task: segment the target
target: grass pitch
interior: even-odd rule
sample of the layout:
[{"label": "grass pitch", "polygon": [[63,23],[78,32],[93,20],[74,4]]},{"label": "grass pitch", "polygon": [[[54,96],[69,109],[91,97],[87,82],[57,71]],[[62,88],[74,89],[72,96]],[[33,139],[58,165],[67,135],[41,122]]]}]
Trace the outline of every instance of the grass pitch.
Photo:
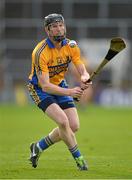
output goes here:
[{"label": "grass pitch", "polygon": [[66,146],[61,142],[51,147],[46,151],[42,155],[39,162],[39,166],[35,169],[32,168],[28,161],[29,153],[29,145],[32,141],[36,141],[47,134],[56,125],[35,106],[18,107],[14,105],[0,105],[0,178],[3,179],[105,179],[131,179],[132,177],[132,109],[111,109],[92,106],[89,106],[85,111],[79,110],[79,114],[81,123],[81,127],[77,135],[78,142],[80,149],[89,165],[89,171],[81,172],[76,169],[75,163]]}]

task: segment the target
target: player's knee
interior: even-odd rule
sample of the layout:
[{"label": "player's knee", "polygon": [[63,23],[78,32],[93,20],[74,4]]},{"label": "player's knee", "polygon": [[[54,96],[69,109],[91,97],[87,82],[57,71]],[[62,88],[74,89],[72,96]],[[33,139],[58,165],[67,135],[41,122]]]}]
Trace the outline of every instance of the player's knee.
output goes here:
[{"label": "player's knee", "polygon": [[73,132],[77,132],[78,131],[80,127],[79,124],[75,124],[71,126],[71,128]]},{"label": "player's knee", "polygon": [[69,123],[67,119],[65,119],[61,120],[61,122],[59,123],[59,127],[63,129],[65,129],[69,128]]}]

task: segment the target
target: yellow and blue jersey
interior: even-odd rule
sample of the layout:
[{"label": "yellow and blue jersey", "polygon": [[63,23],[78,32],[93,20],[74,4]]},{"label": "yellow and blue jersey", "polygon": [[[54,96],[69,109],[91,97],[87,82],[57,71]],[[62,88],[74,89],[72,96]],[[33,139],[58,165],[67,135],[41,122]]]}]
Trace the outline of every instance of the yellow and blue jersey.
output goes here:
[{"label": "yellow and blue jersey", "polygon": [[65,39],[63,40],[61,45],[62,45],[61,49],[56,49],[54,45],[49,38],[43,40],[39,43],[38,44],[33,51],[32,56],[32,66],[31,73],[29,77],[29,79],[30,83],[34,85],[38,85],[38,80],[37,76],[38,72],[45,72],[49,73],[50,82],[56,85],[59,85],[64,79],[65,73],[67,72],[69,63],[72,62],[76,65],[84,63],[80,60],[80,50],[78,46],[74,41],[70,41],[69,39]]}]

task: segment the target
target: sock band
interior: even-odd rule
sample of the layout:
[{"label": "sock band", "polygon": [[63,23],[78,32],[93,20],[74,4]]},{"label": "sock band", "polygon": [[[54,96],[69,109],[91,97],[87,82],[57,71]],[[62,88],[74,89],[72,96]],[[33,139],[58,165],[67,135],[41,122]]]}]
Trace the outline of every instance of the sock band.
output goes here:
[{"label": "sock band", "polygon": [[49,144],[49,146],[53,144],[53,143],[50,138],[49,135],[46,137],[45,136],[45,140],[47,144],[48,146]]},{"label": "sock band", "polygon": [[50,138],[49,135],[47,136],[43,139],[40,140],[37,144],[41,150],[45,150],[46,149],[53,144],[54,144]]},{"label": "sock band", "polygon": [[74,147],[69,149],[71,153],[74,153],[78,148],[78,146],[76,144]]},{"label": "sock band", "polygon": [[77,145],[73,146],[75,147],[69,149],[69,150],[74,158],[77,158],[81,156],[81,154],[79,150]]}]

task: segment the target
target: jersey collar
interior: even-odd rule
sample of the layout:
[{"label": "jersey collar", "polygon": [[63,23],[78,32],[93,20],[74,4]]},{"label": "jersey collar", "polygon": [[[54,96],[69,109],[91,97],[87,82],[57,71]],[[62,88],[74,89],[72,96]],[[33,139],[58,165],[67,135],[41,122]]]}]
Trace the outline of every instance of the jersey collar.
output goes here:
[{"label": "jersey collar", "polygon": [[[55,48],[54,44],[52,42],[48,37],[46,40],[46,41],[49,47],[51,48]],[[62,40],[61,46],[62,45],[63,46],[67,44],[67,40],[66,39]]]}]

